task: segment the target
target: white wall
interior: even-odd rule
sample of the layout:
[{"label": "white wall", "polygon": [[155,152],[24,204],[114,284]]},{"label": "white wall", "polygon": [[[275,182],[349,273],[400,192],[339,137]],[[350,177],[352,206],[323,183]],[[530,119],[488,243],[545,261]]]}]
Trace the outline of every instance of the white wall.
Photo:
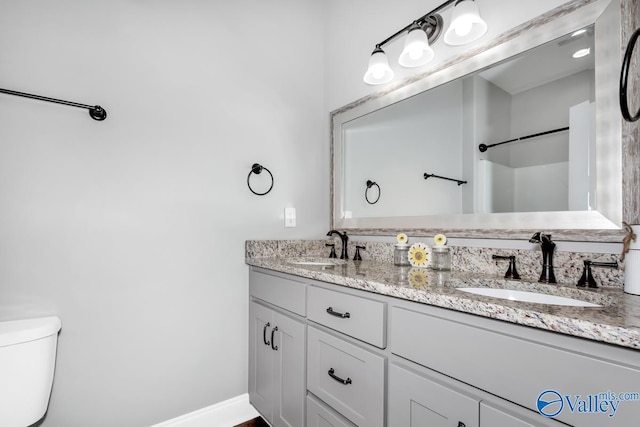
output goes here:
[{"label": "white wall", "polygon": [[[107,121],[95,122],[82,110],[0,94],[0,320],[55,314],[63,321],[52,401],[43,427],[99,426],[148,426],[247,392],[247,268],[244,264],[244,240],[266,238],[317,238],[328,230],[328,115],[323,105],[324,3],[313,0],[168,1],[29,0],[0,2],[0,87],[106,107]],[[252,196],[245,183],[253,162],[265,164],[275,175],[274,191],[263,197]],[[297,207],[298,228],[283,229],[283,207]]]}]

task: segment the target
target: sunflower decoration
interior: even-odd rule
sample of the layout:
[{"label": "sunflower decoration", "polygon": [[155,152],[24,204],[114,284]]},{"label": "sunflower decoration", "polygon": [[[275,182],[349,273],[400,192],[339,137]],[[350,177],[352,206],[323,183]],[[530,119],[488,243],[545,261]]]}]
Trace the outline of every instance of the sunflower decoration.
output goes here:
[{"label": "sunflower decoration", "polygon": [[421,267],[423,268],[427,266],[428,256],[427,251],[427,247],[422,243],[414,243],[409,250],[408,257],[410,264],[414,267]]},{"label": "sunflower decoration", "polygon": [[436,234],[438,235],[434,236],[434,242],[436,246],[443,246],[446,244],[447,240],[446,236],[443,234]]},{"label": "sunflower decoration", "polygon": [[409,279],[411,286],[415,289],[426,289],[426,280],[427,282],[426,273],[421,269],[416,269],[412,268],[409,273]]}]

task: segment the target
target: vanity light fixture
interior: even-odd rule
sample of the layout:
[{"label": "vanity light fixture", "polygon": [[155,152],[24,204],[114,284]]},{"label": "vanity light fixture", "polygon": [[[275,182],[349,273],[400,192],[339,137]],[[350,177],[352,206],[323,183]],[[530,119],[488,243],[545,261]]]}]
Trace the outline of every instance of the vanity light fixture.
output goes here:
[{"label": "vanity light fixture", "polygon": [[452,21],[444,36],[444,41],[451,45],[462,45],[475,41],[484,35],[487,30],[487,26],[480,16],[475,0],[447,0],[435,9],[414,21],[410,24],[376,45],[371,55],[368,68],[364,76],[365,83],[372,85],[384,84],[393,80],[394,73],[382,48],[386,44],[406,33],[404,48],[398,59],[399,65],[409,68],[417,67],[427,64],[435,57],[435,52],[431,46],[439,37],[443,30],[443,19],[439,12],[453,3],[455,3],[452,15]]}]

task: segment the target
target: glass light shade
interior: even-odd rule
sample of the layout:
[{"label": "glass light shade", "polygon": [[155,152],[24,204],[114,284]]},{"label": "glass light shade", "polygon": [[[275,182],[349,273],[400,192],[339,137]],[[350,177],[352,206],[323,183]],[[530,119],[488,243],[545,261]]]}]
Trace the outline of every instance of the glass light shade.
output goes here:
[{"label": "glass light shade", "polygon": [[445,43],[452,45],[463,45],[475,41],[484,35],[487,30],[487,25],[484,20],[480,17],[478,8],[474,0],[462,0],[456,4],[453,10],[451,23],[444,36]]},{"label": "glass light shade", "polygon": [[365,83],[372,85],[384,84],[390,82],[394,76],[394,71],[390,68],[386,55],[382,49],[376,48],[370,57],[368,69],[364,76]]},{"label": "glass light shade", "polygon": [[590,48],[584,48],[576,51],[572,56],[572,57],[576,59],[584,57],[589,55],[590,53]]},{"label": "glass light shade", "polygon": [[415,25],[415,28],[410,29],[406,37],[404,48],[400,56],[398,61],[401,66],[409,68],[418,67],[426,64],[434,58],[435,54],[429,44],[427,35],[424,30]]}]

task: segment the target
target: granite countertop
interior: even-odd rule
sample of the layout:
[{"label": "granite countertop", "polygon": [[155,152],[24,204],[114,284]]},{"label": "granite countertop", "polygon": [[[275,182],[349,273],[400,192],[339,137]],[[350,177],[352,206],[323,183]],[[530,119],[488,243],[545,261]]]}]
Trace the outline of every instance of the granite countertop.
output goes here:
[{"label": "granite countertop", "polygon": [[[245,262],[249,265],[365,291],[495,319],[634,349],[640,351],[640,296],[626,294],[619,288],[578,289],[573,285],[552,285],[505,279],[501,277],[471,273],[441,272],[424,269],[394,266],[393,264],[369,261],[348,261],[321,259],[336,262],[334,266],[292,264],[296,260],[311,260],[307,258],[257,258],[247,257]],[[477,295],[457,290],[461,287],[489,287],[531,291],[579,299],[602,305],[602,307],[577,307],[521,302]]]}]

